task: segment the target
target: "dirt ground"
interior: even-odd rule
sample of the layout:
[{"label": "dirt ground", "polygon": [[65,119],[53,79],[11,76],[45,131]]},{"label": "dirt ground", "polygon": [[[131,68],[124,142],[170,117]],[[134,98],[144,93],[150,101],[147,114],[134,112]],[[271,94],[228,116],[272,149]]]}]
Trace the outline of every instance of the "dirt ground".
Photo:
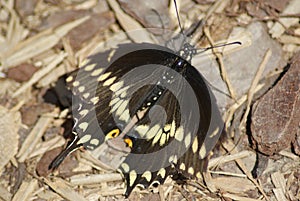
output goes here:
[{"label": "dirt ground", "polygon": [[[0,0],[0,7],[0,177],[0,200],[8,201],[27,200],[124,200],[125,184],[122,177],[118,172],[103,168],[103,164],[92,158],[84,149],[71,153],[56,171],[49,171],[48,167],[52,160],[60,153],[72,136],[73,119],[67,101],[58,96],[58,92],[65,94],[63,83],[57,81],[82,65],[88,56],[98,52],[103,52],[125,43],[156,43],[161,40],[167,40],[180,31],[173,1],[163,0],[143,1],[139,0]],[[236,200],[243,201],[266,200],[275,201],[300,200],[300,159],[300,52],[300,4],[299,0],[177,0],[180,20],[184,30],[202,19],[204,26],[193,35],[198,49],[238,41],[243,45],[231,45],[206,51],[197,55],[192,59],[192,63],[208,81],[214,92],[225,123],[226,134],[222,138],[210,158],[207,171],[203,173],[203,179],[190,179],[183,183],[176,183],[169,177],[163,185],[146,189],[135,188],[127,200]]]}]

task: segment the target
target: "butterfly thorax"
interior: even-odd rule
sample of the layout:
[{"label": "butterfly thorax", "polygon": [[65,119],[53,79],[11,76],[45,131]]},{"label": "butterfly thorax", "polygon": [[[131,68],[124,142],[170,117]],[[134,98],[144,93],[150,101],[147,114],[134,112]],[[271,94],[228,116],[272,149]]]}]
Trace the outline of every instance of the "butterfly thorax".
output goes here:
[{"label": "butterfly thorax", "polygon": [[192,45],[188,43],[186,43],[182,46],[184,47],[180,50],[179,49],[178,55],[184,59],[190,62],[193,56],[197,54],[197,49]]}]

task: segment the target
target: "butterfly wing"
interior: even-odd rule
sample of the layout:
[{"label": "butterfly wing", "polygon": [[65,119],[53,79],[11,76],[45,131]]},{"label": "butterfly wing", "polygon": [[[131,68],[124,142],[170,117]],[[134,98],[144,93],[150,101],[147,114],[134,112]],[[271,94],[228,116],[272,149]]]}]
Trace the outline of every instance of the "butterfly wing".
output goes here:
[{"label": "butterfly wing", "polygon": [[[152,183],[163,183],[168,175],[172,175],[181,174],[187,177],[194,176],[200,177],[200,174],[205,167],[205,158],[208,153],[214,146],[221,133],[223,123],[214,98],[210,90],[206,85],[205,80],[195,68],[185,61],[185,65],[186,71],[181,74],[183,76],[176,78],[176,83],[172,84],[173,92],[168,91],[156,102],[156,106],[160,106],[166,112],[165,122],[157,122],[158,117],[163,113],[161,109],[154,111],[152,121],[147,117],[138,123],[132,133],[134,141],[132,151],[126,158],[119,168],[123,173],[127,182],[127,187],[125,195],[128,196],[136,185],[141,185],[146,188]],[[174,65],[177,65],[178,60],[178,56],[172,53],[165,53],[168,58],[172,60]],[[170,68],[177,68],[171,65]],[[130,102],[134,106],[134,101]]]},{"label": "butterfly wing", "polygon": [[[180,58],[170,50],[154,45],[146,44],[136,45],[119,47],[112,56],[111,52],[103,55],[98,54],[90,57],[88,62],[79,70],[68,78],[67,81],[74,94],[73,101],[73,115],[75,122],[73,133],[79,137],[74,148],[83,145],[88,149],[95,149],[109,137],[114,137],[122,133],[124,138],[131,141],[131,153],[127,155],[124,162],[120,165],[119,169],[124,175],[127,185],[125,196],[128,196],[135,186],[139,184],[146,187],[153,183],[163,183],[168,175],[174,176],[178,174],[198,176],[203,169],[204,159],[219,138],[219,133],[212,134],[220,124],[221,119],[212,95],[200,73],[186,61],[184,61],[185,71],[176,72]],[[175,69],[169,84],[166,81],[164,87],[160,87],[159,84],[169,69]],[[212,116],[217,120],[211,130]],[[125,47],[125,51],[118,52]],[[68,152],[72,151],[71,147]]]}]

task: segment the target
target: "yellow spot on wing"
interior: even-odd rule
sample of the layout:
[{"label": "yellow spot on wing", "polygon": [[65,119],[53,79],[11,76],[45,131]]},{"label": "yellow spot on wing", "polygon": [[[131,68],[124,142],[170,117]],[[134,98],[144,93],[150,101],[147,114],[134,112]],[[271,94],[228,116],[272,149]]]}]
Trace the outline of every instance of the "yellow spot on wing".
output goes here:
[{"label": "yellow spot on wing", "polygon": [[127,100],[123,101],[123,102],[118,108],[116,112],[116,115],[121,116],[121,115],[126,108],[126,106],[127,106],[129,101]]},{"label": "yellow spot on wing", "polygon": [[[111,72],[108,72],[104,74],[99,76],[97,80],[99,82],[106,80],[106,79],[110,76]],[[99,74],[102,73],[101,71]],[[100,69],[99,68],[99,70],[100,70]],[[95,76],[96,76],[96,75],[95,74]]]},{"label": "yellow spot on wing", "polygon": [[124,110],[122,114],[119,118],[121,121],[128,122],[130,118],[129,110],[127,109],[125,110]]},{"label": "yellow spot on wing", "polygon": [[80,123],[78,127],[82,129],[83,131],[84,132],[85,132],[88,126],[88,123],[87,122],[84,122]]},{"label": "yellow spot on wing", "polygon": [[149,129],[149,126],[147,125],[138,125],[140,126],[136,126],[135,130],[138,132],[141,137],[145,136],[145,135]]},{"label": "yellow spot on wing", "polygon": [[69,76],[68,78],[67,76],[66,82],[70,82],[73,81],[74,77],[73,76]]},{"label": "yellow spot on wing", "polygon": [[190,146],[191,140],[191,133],[188,133],[185,138],[184,140],[185,146],[186,148]]},{"label": "yellow spot on wing", "polygon": [[99,97],[92,97],[94,98],[90,98],[92,99],[90,100],[94,105],[98,103],[99,101]]},{"label": "yellow spot on wing", "polygon": [[118,107],[122,104],[123,100],[120,99],[112,108],[110,112],[112,113],[113,112],[118,109]]},{"label": "yellow spot on wing", "polygon": [[124,81],[121,81],[117,82],[110,86],[110,90],[114,92],[118,91],[124,84]]},{"label": "yellow spot on wing", "polygon": [[79,81],[74,81],[72,85],[75,87],[79,86],[80,85]]},{"label": "yellow spot on wing", "polygon": [[200,160],[201,159],[203,159],[206,155],[207,153],[206,148],[203,144],[203,147],[202,145],[199,151]]},{"label": "yellow spot on wing", "polygon": [[196,153],[198,148],[198,137],[195,137],[195,138],[192,145],[192,149],[193,153]]},{"label": "yellow spot on wing", "polygon": [[117,103],[120,99],[121,98],[115,98],[111,100],[109,104],[109,106],[111,106]]},{"label": "yellow spot on wing", "polygon": [[87,134],[83,136],[82,136],[77,143],[78,144],[82,144],[87,142],[91,139],[91,135]]},{"label": "yellow spot on wing", "polygon": [[173,137],[174,137],[176,129],[175,121],[172,121],[170,132],[170,136]]},{"label": "yellow spot on wing", "polygon": [[157,176],[158,175],[159,175],[163,178],[165,178],[166,174],[166,170],[163,168],[161,168],[158,172]]},{"label": "yellow spot on wing", "polygon": [[126,163],[122,163],[121,166],[123,168],[124,172],[127,172],[125,173],[129,172],[130,168],[128,164]]},{"label": "yellow spot on wing", "polygon": [[150,171],[145,171],[142,175],[141,177],[144,177],[149,183],[151,181],[152,175]]},{"label": "yellow spot on wing", "polygon": [[84,93],[83,96],[86,100],[90,95],[90,93]]},{"label": "yellow spot on wing", "polygon": [[155,125],[147,132],[146,136],[147,140],[150,140],[155,136],[159,129],[161,129],[161,126],[157,124]]},{"label": "yellow spot on wing", "polygon": [[189,167],[188,169],[188,173],[192,175],[194,175],[194,171],[193,167]]},{"label": "yellow spot on wing", "polygon": [[85,89],[85,87],[84,86],[80,86],[78,89],[78,91],[82,93]]},{"label": "yellow spot on wing", "polygon": [[183,127],[181,126],[176,130],[175,134],[175,138],[176,140],[181,142],[183,140],[184,134]]},{"label": "yellow spot on wing", "polygon": [[90,142],[90,144],[92,144],[96,146],[99,145],[99,140],[97,139],[92,139]]},{"label": "yellow spot on wing", "polygon": [[89,65],[88,65],[85,67],[84,68],[85,71],[89,71],[93,70],[96,65],[97,64],[91,64]]},{"label": "yellow spot on wing", "polygon": [[113,77],[107,80],[103,83],[103,86],[111,86],[109,85],[113,84],[114,80],[115,82],[116,77]]},{"label": "yellow spot on wing", "polygon": [[160,146],[163,146],[166,142],[166,133],[163,133],[160,140]]},{"label": "yellow spot on wing", "polygon": [[152,146],[158,142],[161,137],[162,133],[163,133],[162,129],[159,129],[159,130],[156,134],[152,141]]},{"label": "yellow spot on wing", "polygon": [[186,167],[184,163],[181,163],[179,167],[179,169],[183,170],[184,172],[186,168]]},{"label": "yellow spot on wing", "polygon": [[82,116],[84,116],[88,114],[89,110],[85,109],[83,110],[82,110],[78,113]]},{"label": "yellow spot on wing", "polygon": [[91,73],[91,76],[95,76],[93,77],[98,76],[104,71],[104,68],[99,68],[95,70]]},{"label": "yellow spot on wing", "polygon": [[133,186],[134,183],[137,177],[137,174],[135,170],[131,170],[133,171],[130,171],[129,176],[129,186]]}]

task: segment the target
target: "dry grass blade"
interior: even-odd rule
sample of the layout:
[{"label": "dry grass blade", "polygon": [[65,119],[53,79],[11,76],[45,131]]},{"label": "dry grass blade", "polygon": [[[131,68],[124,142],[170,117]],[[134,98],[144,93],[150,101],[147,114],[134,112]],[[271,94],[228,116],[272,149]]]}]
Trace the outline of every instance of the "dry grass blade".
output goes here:
[{"label": "dry grass blade", "polygon": [[4,166],[14,157],[17,152],[18,146],[18,138],[19,140],[18,131],[22,126],[21,121],[21,116],[19,112],[15,111],[10,111],[5,108],[1,106],[0,107],[0,172]]},{"label": "dry grass blade", "polygon": [[[247,176],[249,180],[255,184],[255,185],[259,190],[265,198],[267,201],[271,201],[265,193],[263,189],[253,177],[251,173],[246,167],[244,163],[239,159],[236,159],[236,162],[241,169]],[[225,143],[223,143],[224,148],[228,151],[233,152],[231,153],[235,153],[239,152],[235,149],[235,147],[234,143],[230,140],[229,140]]]},{"label": "dry grass blade", "polygon": [[11,67],[21,63],[28,60],[33,57],[36,56],[45,51],[48,50],[57,44],[61,39],[64,36],[72,29],[86,21],[90,17],[85,17],[80,19],[79,19],[66,24],[54,29],[49,29],[42,32],[26,40],[21,42],[9,50],[1,54],[0,58],[2,58],[2,64],[1,68]]},{"label": "dry grass blade", "polygon": [[[232,86],[225,68],[221,54],[216,52],[213,48],[212,51],[216,56],[218,64],[219,64],[221,76],[223,80],[226,84],[231,97],[235,100],[236,100],[236,94],[235,90]],[[214,42],[211,36],[210,35],[208,28],[204,28],[204,32],[211,45],[214,46]]]},{"label": "dry grass blade", "polygon": [[269,49],[265,54],[263,60],[258,68],[256,73],[253,79],[250,87],[248,91],[247,98],[247,103],[246,110],[241,121],[240,125],[240,129],[245,126],[248,115],[250,110],[250,106],[252,102],[253,96],[255,93],[255,88],[257,88],[258,83],[261,78],[263,72],[272,54],[272,51]]},{"label": "dry grass blade", "polygon": [[38,183],[36,179],[34,179],[29,182],[23,181],[22,185],[20,187],[17,192],[14,196],[12,200],[13,201],[19,201],[30,200],[29,198],[31,197],[33,193],[38,187]]},{"label": "dry grass blade", "polygon": [[70,183],[73,185],[81,185],[98,184],[104,182],[121,181],[122,181],[122,176],[119,174],[115,173],[112,173],[108,174],[103,174],[93,175],[85,176],[87,175],[81,176],[74,176],[70,178]]},{"label": "dry grass blade", "polygon": [[12,197],[12,194],[5,188],[1,185],[0,186],[0,200],[9,201],[11,201]]},{"label": "dry grass blade", "polygon": [[16,97],[18,96],[27,89],[31,87],[34,83],[38,82],[41,78],[47,74],[55,68],[56,68],[58,64],[62,62],[65,57],[68,56],[64,53],[62,53],[58,55],[47,67],[43,68],[35,73],[29,81],[24,84],[16,91],[15,92],[12,97]]},{"label": "dry grass blade", "polygon": [[19,163],[20,162],[24,162],[31,153],[35,148],[38,142],[38,141],[42,136],[46,130],[53,119],[53,117],[49,116],[49,113],[48,115],[44,115],[40,117],[40,118],[30,133],[27,137],[17,155]]},{"label": "dry grass blade", "polygon": [[208,168],[211,168],[221,164],[236,160],[237,159],[241,159],[249,156],[254,153],[245,150],[234,154],[229,154],[231,155],[217,157],[210,160],[209,159]]},{"label": "dry grass blade", "polygon": [[234,194],[228,193],[224,193],[223,196],[231,199],[237,201],[262,201],[259,199],[254,199],[246,197],[242,197]]},{"label": "dry grass blade", "polygon": [[55,182],[52,182],[44,178],[43,181],[57,193],[62,197],[67,200],[74,201],[86,201],[86,199],[81,195],[67,185],[65,181],[61,179],[56,178],[54,181]]},{"label": "dry grass blade", "polygon": [[[280,18],[279,21],[281,22],[276,22],[270,30],[270,32],[274,38],[278,38],[279,37],[284,33],[286,29],[293,25],[297,25],[295,24],[299,23],[299,19],[295,18]],[[292,0],[283,12],[282,14],[293,14],[300,13],[300,5],[298,0]]]},{"label": "dry grass blade", "polygon": [[136,21],[133,19],[128,15],[124,13],[118,4],[115,0],[108,0],[109,3],[111,7],[112,7],[116,14],[117,19],[128,35],[134,42],[139,43],[145,42],[152,43],[153,43],[153,41],[150,36],[148,32]]}]

